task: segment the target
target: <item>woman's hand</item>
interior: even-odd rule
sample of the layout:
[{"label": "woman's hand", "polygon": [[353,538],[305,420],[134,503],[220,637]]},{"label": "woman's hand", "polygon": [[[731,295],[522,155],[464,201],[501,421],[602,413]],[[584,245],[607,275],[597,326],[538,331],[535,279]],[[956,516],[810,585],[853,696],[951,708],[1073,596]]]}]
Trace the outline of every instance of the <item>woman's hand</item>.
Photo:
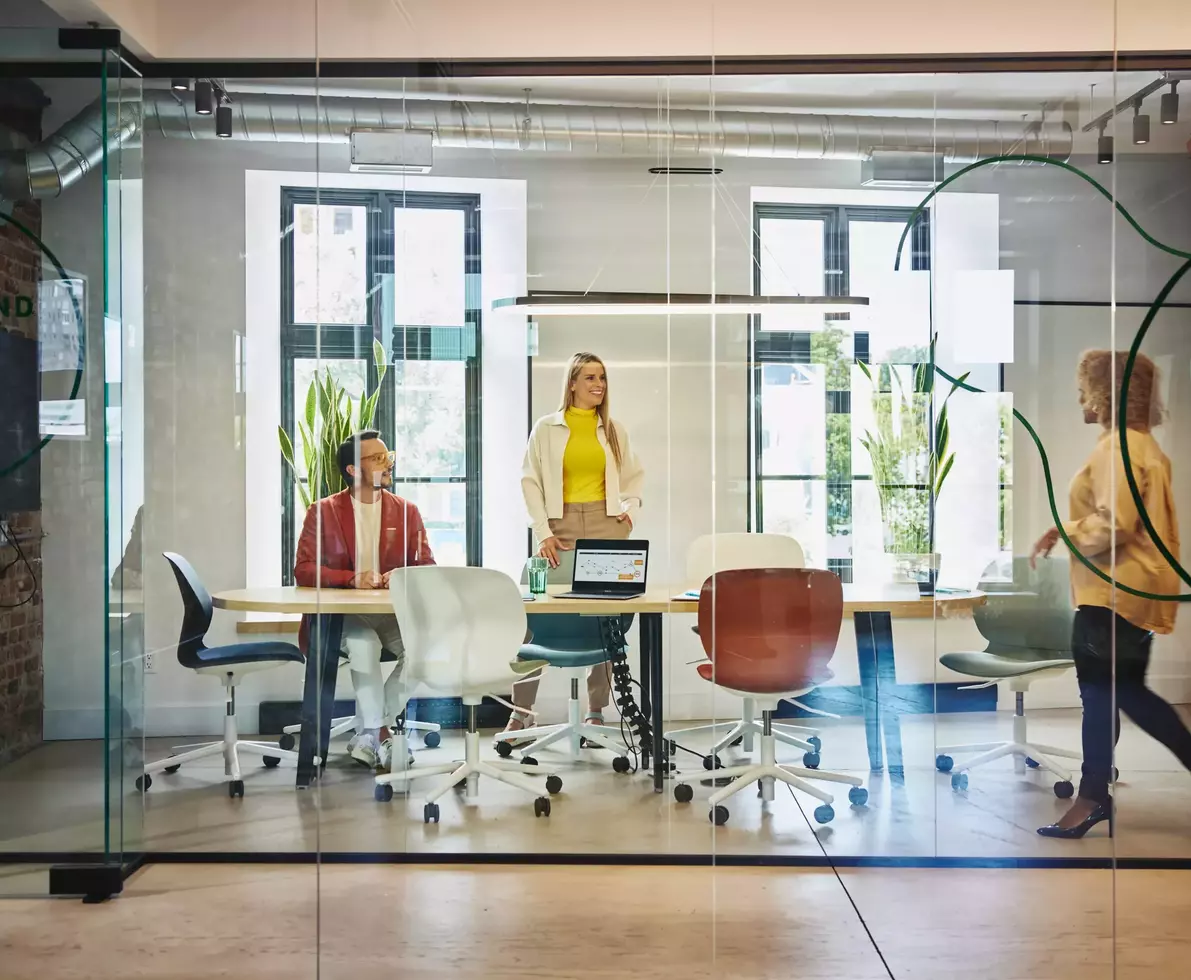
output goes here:
[{"label": "woman's hand", "polygon": [[573,546],[565,544],[557,536],[550,536],[542,541],[538,553],[538,557],[545,557],[551,568],[558,568],[560,559],[558,553],[560,551],[572,550]]},{"label": "woman's hand", "polygon": [[622,513],[616,517],[617,522],[627,523],[631,532],[633,526],[632,517],[627,513]]},{"label": "woman's hand", "polygon": [[1047,558],[1060,540],[1058,527],[1052,527],[1039,538],[1031,550],[1029,558],[1031,568],[1036,568],[1036,560],[1038,556]]}]

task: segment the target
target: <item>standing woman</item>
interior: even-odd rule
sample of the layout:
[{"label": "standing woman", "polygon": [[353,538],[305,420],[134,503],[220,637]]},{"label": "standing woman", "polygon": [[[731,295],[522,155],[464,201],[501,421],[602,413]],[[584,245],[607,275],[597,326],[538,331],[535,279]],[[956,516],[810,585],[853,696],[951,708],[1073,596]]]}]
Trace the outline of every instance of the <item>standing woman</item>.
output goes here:
[{"label": "standing woman", "polygon": [[[626,427],[610,417],[607,375],[603,363],[594,353],[582,352],[574,354],[567,368],[558,412],[539,418],[531,430],[523,465],[522,488],[539,555],[546,558],[552,568],[559,565],[559,552],[573,549],[578,539],[622,539],[630,536],[635,515],[640,506],[644,471],[631,448]],[[588,723],[603,724],[602,714],[610,699],[611,681],[609,665],[603,663],[588,670]],[[518,707],[533,708],[541,673],[513,685],[513,703]],[[527,727],[527,716],[514,712],[505,730],[516,731]]]},{"label": "standing woman", "polygon": [[[1119,734],[1119,713],[1121,709],[1144,731],[1167,747],[1185,767],[1191,769],[1191,734],[1174,709],[1145,683],[1154,633],[1167,634],[1173,630],[1178,603],[1135,596],[1114,588],[1073,557],[1071,561],[1072,592],[1076,610],[1072,647],[1083,707],[1082,742],[1084,759],[1079,794],[1061,820],[1037,831],[1048,838],[1078,839],[1099,822],[1108,820],[1111,835],[1114,807],[1109,792],[1114,744]],[[1127,353],[1093,349],[1081,357],[1077,377],[1084,421],[1104,428],[1086,465],[1075,475],[1069,490],[1070,520],[1062,527],[1078,551],[1117,583],[1165,597],[1180,592],[1180,578],[1159,551],[1142,521],[1126,480],[1119,431],[1112,430]],[[1173,556],[1179,555],[1179,535],[1171,483],[1171,463],[1150,432],[1163,418],[1155,364],[1142,354],[1137,356],[1129,386],[1126,432],[1131,468],[1151,523]],[[1048,555],[1061,538],[1053,527],[1036,542],[1030,556]]]}]

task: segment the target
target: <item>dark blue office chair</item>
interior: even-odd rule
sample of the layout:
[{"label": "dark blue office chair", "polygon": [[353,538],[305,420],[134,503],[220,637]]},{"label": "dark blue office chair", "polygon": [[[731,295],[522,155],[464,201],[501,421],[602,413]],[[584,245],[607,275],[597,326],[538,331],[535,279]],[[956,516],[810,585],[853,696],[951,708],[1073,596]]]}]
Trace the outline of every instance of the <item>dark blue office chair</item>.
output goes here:
[{"label": "dark blue office chair", "polygon": [[183,621],[177,649],[177,659],[181,665],[198,673],[220,677],[227,692],[223,737],[220,741],[175,747],[168,757],[145,766],[144,773],[137,781],[137,788],[143,791],[151,788],[153,775],[161,772],[174,773],[184,764],[211,756],[223,755],[229,795],[234,798],[243,796],[244,788],[239,759],[239,752],[260,756],[268,769],[277,766],[283,759],[296,763],[298,753],[281,749],[276,744],[238,739],[235,712],[235,688],[244,674],[304,661],[303,655],[296,645],[278,641],[251,642],[209,648],[203,641],[212,621],[213,607],[211,598],[190,563],[180,555],[166,552],[164,556],[171,566],[183,600]]}]

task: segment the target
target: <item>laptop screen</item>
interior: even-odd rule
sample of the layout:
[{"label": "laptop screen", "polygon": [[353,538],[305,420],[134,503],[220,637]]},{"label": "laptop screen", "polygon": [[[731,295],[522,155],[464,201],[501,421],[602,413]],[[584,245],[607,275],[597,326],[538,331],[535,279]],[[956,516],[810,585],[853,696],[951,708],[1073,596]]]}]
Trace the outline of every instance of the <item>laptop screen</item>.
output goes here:
[{"label": "laptop screen", "polygon": [[581,540],[576,543],[573,582],[573,589],[577,591],[585,589],[611,589],[637,592],[645,590],[648,561],[648,541]]}]

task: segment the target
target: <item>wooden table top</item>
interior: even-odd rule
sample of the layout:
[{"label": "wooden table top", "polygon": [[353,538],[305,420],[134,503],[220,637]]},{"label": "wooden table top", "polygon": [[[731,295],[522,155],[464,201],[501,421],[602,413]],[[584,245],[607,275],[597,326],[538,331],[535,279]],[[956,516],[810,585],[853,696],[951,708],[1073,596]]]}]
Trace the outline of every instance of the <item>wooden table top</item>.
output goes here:
[{"label": "wooden table top", "polygon": [[[382,614],[392,611],[388,590],[321,589],[294,587],[271,587],[220,591],[212,596],[214,605],[222,609],[277,614]],[[944,593],[931,597],[920,597],[915,585],[890,585],[884,586],[844,585],[844,615],[860,612],[889,612],[893,617],[927,619],[964,613],[986,601],[982,592]],[[547,594],[523,605],[527,614],[583,613],[593,615],[628,613],[698,613],[698,600],[678,598],[683,589],[650,588],[643,597],[625,600],[562,599],[559,594],[570,590],[567,586],[551,586]]]}]

